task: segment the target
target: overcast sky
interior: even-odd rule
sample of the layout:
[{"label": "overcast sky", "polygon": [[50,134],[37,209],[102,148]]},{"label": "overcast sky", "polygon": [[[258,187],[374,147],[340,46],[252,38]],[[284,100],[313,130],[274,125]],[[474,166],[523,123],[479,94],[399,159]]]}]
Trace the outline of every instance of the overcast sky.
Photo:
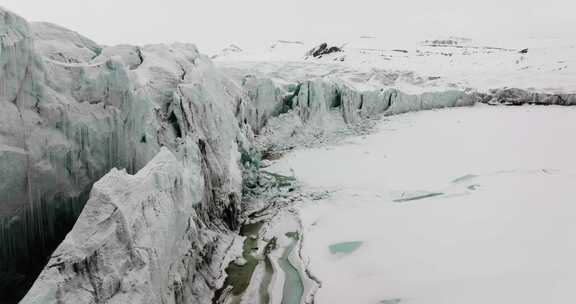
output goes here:
[{"label": "overcast sky", "polygon": [[242,46],[282,39],[311,41],[358,35],[373,35],[393,39],[403,36],[441,36],[456,35],[470,37],[481,37],[493,35],[508,36],[533,36],[576,37],[575,0],[401,0],[397,1],[379,0],[293,0],[289,1],[273,0],[103,0],[2,0],[0,5],[19,14],[30,21],[49,21],[77,31],[101,44],[113,44],[124,43],[139,44],[180,41],[196,43],[203,52],[211,52],[232,43]]}]

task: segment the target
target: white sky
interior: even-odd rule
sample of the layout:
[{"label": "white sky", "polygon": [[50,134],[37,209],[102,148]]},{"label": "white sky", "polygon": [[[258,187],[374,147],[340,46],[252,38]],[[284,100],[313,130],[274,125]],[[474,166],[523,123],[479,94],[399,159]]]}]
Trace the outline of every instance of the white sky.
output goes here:
[{"label": "white sky", "polygon": [[196,43],[203,52],[212,52],[232,43],[245,47],[281,39],[311,41],[327,40],[368,34],[391,40],[412,36],[434,38],[438,36],[456,35],[475,38],[496,35],[503,37],[530,36],[574,37],[576,33],[576,20],[573,16],[576,6],[576,0],[434,0],[292,0],[288,1],[274,0],[139,0],[2,0],[0,5],[19,14],[30,21],[49,21],[74,30],[102,44],[116,44],[121,43],[140,44],[178,41]]}]

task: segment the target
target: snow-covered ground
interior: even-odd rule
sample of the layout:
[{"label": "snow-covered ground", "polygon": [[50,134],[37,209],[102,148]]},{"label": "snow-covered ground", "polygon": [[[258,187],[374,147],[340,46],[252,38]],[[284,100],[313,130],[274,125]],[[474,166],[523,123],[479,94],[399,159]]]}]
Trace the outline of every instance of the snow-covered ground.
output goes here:
[{"label": "snow-covered ground", "polygon": [[306,56],[307,52],[322,42],[278,41],[271,43],[268,47],[244,49],[236,45],[232,45],[213,57],[216,63],[221,67],[229,69],[238,69],[279,79],[291,81],[319,77],[344,81],[351,86],[360,89],[396,88],[408,93],[414,93],[452,89],[470,89],[482,91],[506,87],[512,87],[549,93],[576,93],[576,40],[553,38],[539,38],[510,40],[494,39],[474,40],[457,37],[444,37],[422,40],[393,41],[383,37],[363,36],[346,40],[329,42],[330,46],[340,46],[342,51],[317,58]]},{"label": "snow-covered ground", "polygon": [[572,240],[576,227],[576,161],[576,143],[572,139],[576,131],[576,109],[565,107],[476,107],[410,113],[383,119],[375,133],[337,146],[294,151],[268,169],[285,174],[294,174],[310,189],[335,191],[329,199],[306,202],[299,206],[304,228],[304,255],[309,256],[312,272],[323,282],[315,303],[458,304],[508,304],[575,303],[576,267],[576,243]]}]

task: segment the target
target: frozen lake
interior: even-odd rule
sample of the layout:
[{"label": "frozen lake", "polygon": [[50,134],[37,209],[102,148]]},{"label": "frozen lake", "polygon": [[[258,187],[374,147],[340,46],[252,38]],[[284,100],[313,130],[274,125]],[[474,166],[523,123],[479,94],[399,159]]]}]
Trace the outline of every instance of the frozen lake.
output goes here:
[{"label": "frozen lake", "polygon": [[576,109],[565,107],[499,107],[477,106],[471,108],[451,109],[404,114],[383,119],[375,133],[337,146],[296,151],[276,162],[270,170],[280,173],[294,174],[311,190],[335,190],[329,199],[301,204],[300,211],[304,226],[304,255],[310,259],[312,272],[323,282],[315,303],[456,304],[507,304],[576,303],[576,244],[574,237],[576,226]]}]

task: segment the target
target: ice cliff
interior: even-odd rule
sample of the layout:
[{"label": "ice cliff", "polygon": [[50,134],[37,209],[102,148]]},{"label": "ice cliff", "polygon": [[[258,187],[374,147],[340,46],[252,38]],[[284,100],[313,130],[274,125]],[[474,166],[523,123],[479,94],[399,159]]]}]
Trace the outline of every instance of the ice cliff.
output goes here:
[{"label": "ice cliff", "polygon": [[[242,91],[213,68],[212,63],[189,44],[102,47],[74,32],[49,24],[29,24],[21,18],[3,9],[0,13],[0,103],[0,214],[2,218],[0,229],[0,262],[2,297],[15,298],[44,266],[52,252],[71,229],[89,197],[89,203],[75,229],[56,252],[24,303],[86,302],[113,301],[120,292],[138,302],[134,290],[150,292],[141,294],[154,304],[165,298],[204,302],[203,297],[220,274],[210,261],[231,244],[228,235],[238,227],[241,192],[240,151],[247,146],[246,134],[251,134],[245,123],[238,123],[234,114],[250,113],[249,103],[241,103]],[[143,265],[149,266],[148,273],[160,268],[164,287],[160,292],[131,282],[131,271],[144,270]],[[152,214],[147,224],[127,218],[167,209],[155,209],[159,203],[165,206],[166,199],[179,208],[161,216],[171,227],[154,225]],[[139,244],[139,236],[153,237],[144,230],[155,228],[171,237],[162,237]],[[157,165],[150,163],[147,173],[131,177],[157,155],[163,146]],[[118,190],[145,196],[132,198],[131,206],[142,205],[140,210],[128,208],[129,196],[119,195]],[[114,167],[125,171],[111,173],[91,191],[92,185]],[[129,260],[112,265],[106,262],[124,255]],[[180,290],[173,285],[179,280],[190,283]],[[90,222],[110,215],[109,222]],[[113,212],[105,206],[125,206]],[[110,275],[108,266],[119,272]],[[185,242],[189,248],[181,247],[178,242]],[[105,239],[115,234],[119,239]],[[52,269],[54,262],[61,266]],[[142,285],[151,282],[144,278]]]},{"label": "ice cliff", "polygon": [[316,77],[286,81],[244,70],[218,68],[192,44],[132,46],[126,45],[104,47],[72,31],[47,23],[29,23],[11,12],[0,10],[0,293],[8,301],[20,298],[40,272],[38,278],[21,303],[209,303],[215,290],[222,284],[228,253],[235,250],[237,231],[241,223],[242,177],[243,163],[257,156],[257,150],[280,149],[304,144],[356,126],[370,117],[432,108],[471,105],[477,102],[496,103],[575,104],[574,96],[535,95],[522,90],[482,94],[457,90],[408,95],[396,89],[361,90],[337,79]]}]

